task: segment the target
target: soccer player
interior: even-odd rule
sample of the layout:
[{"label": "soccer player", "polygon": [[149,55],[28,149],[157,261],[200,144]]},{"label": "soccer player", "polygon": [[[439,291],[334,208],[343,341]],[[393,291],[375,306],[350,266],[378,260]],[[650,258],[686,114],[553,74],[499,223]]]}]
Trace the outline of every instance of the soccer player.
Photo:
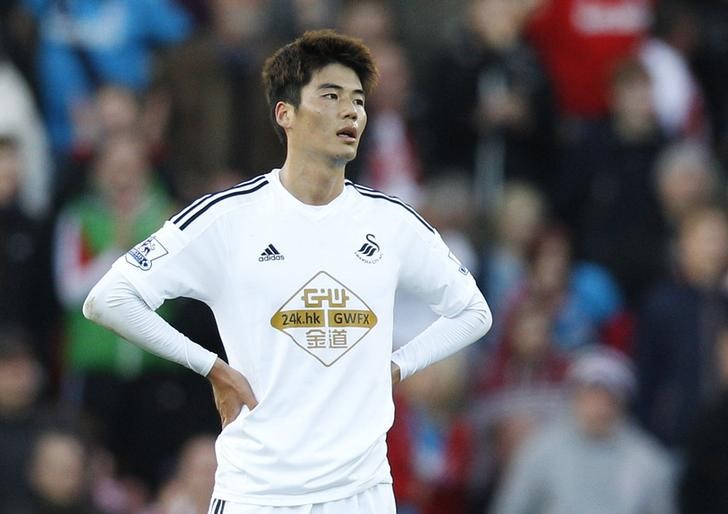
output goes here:
[{"label": "soccer player", "polygon": [[[216,514],[278,513],[295,514],[388,514],[396,512],[386,454],[386,434],[393,421],[392,384],[482,337],[492,324],[490,310],[470,274],[452,255],[435,230],[409,206],[395,198],[345,180],[345,164],[354,159],[366,122],[365,100],[378,75],[369,51],[360,41],[329,31],[311,31],[277,51],[264,65],[263,78],[276,130],[285,138],[288,153],[283,166],[224,191],[205,195],[174,216],[158,231],[119,259],[89,294],[83,308],[86,316],[150,351],[184,365],[209,379],[223,427],[216,444],[218,467],[210,512]],[[199,299],[212,308],[228,357],[228,364],[175,330],[154,312],[165,300],[181,296]],[[418,336],[392,353],[393,297],[398,286],[414,292],[441,317]]]}]

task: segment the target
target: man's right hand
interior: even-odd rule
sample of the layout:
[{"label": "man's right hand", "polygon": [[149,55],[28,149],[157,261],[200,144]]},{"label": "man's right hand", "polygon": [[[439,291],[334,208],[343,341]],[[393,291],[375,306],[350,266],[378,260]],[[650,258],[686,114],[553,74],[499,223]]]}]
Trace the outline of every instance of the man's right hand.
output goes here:
[{"label": "man's right hand", "polygon": [[250,384],[245,377],[218,357],[207,377],[212,386],[216,407],[218,411],[224,428],[238,416],[244,404],[252,411],[258,404]]}]

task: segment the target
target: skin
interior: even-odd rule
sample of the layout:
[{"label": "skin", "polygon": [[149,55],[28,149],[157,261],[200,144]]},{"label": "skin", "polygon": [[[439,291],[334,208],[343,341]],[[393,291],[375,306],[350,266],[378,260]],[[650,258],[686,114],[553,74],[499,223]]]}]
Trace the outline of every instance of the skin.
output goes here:
[{"label": "skin", "polygon": [[[360,79],[353,70],[341,64],[332,63],[312,73],[311,80],[301,88],[301,100],[298,106],[280,100],[274,108],[276,122],[284,129],[287,141],[287,157],[280,173],[282,185],[296,198],[303,203],[311,205],[327,205],[344,191],[345,165],[355,158],[360,140],[367,123],[364,94]],[[223,428],[236,418],[245,405],[251,410],[257,406],[258,402],[248,381],[243,375],[218,358],[208,376],[212,387],[216,405],[222,421]],[[400,369],[392,362],[391,369],[393,384],[400,381]],[[350,134],[341,134],[342,129],[348,129]]]},{"label": "skin", "polygon": [[24,354],[0,359],[0,416],[9,419],[22,415],[32,408],[40,387],[41,375],[38,364],[31,356]]},{"label": "skin", "polygon": [[700,219],[693,222],[691,226],[683,229],[679,239],[679,256],[682,272],[690,284],[696,287],[707,290],[718,288],[728,264],[728,226],[723,216],[717,212],[703,214]]},{"label": "skin", "polygon": [[578,388],[574,394],[573,405],[578,424],[587,436],[597,439],[608,437],[617,425],[622,416],[623,406],[619,398],[607,390],[599,386],[584,385]]},{"label": "skin", "polygon": [[85,473],[86,455],[82,443],[73,437],[59,434],[50,434],[42,437],[34,451],[34,457],[31,463],[29,481],[32,485],[34,490],[51,503],[57,506],[69,506],[79,501],[84,492],[86,477]]}]

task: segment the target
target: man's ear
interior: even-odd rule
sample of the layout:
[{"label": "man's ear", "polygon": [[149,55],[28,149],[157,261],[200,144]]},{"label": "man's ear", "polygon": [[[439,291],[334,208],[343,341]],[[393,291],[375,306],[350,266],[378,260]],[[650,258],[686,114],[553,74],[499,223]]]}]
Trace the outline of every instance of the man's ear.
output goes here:
[{"label": "man's ear", "polygon": [[277,124],[285,130],[290,128],[295,115],[294,109],[293,105],[283,101],[279,101],[275,106],[274,113]]}]

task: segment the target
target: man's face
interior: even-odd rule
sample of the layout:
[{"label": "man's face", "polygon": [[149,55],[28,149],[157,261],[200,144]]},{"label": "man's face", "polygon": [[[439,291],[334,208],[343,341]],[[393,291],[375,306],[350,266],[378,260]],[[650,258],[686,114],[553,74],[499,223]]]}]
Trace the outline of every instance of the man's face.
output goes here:
[{"label": "man's face", "polygon": [[622,403],[614,394],[599,386],[582,385],[574,392],[573,403],[576,418],[580,427],[587,436],[597,438],[608,436],[622,415]]},{"label": "man's face", "polygon": [[121,139],[109,142],[107,147],[103,152],[96,167],[94,176],[98,190],[114,207],[123,210],[132,210],[142,196],[146,181],[148,170],[148,165],[143,146],[133,141]]},{"label": "man's face", "polygon": [[717,188],[712,171],[696,162],[692,164],[688,163],[676,163],[668,166],[660,176],[658,184],[660,200],[668,216],[674,221],[679,220],[680,216],[688,212],[693,207],[707,201]]},{"label": "man's face", "polygon": [[314,72],[309,83],[302,88],[300,105],[295,109],[289,109],[289,122],[287,133],[289,150],[337,161],[347,162],[355,158],[360,139],[366,125],[367,117],[364,105],[365,98],[361,82],[354,70],[337,63],[332,63]]},{"label": "man's face", "polygon": [[32,406],[37,396],[42,378],[38,364],[28,355],[21,354],[0,359],[0,418],[4,416],[10,417],[24,412]]},{"label": "man's face", "polygon": [[616,116],[620,118],[625,118],[631,121],[631,124],[642,124],[650,122],[654,120],[652,85],[649,78],[633,78],[614,85],[612,104],[612,108]]},{"label": "man's face", "polygon": [[680,258],[683,271],[692,281],[702,285],[714,286],[720,282],[728,265],[728,227],[722,217],[718,214],[712,215],[704,215],[700,220],[693,223],[689,228],[684,230],[679,240]]},{"label": "man's face", "polygon": [[30,480],[37,493],[54,505],[68,506],[77,502],[82,496],[86,487],[85,452],[81,443],[72,437],[58,434],[51,434],[43,437],[37,444],[35,455],[30,468]]}]

